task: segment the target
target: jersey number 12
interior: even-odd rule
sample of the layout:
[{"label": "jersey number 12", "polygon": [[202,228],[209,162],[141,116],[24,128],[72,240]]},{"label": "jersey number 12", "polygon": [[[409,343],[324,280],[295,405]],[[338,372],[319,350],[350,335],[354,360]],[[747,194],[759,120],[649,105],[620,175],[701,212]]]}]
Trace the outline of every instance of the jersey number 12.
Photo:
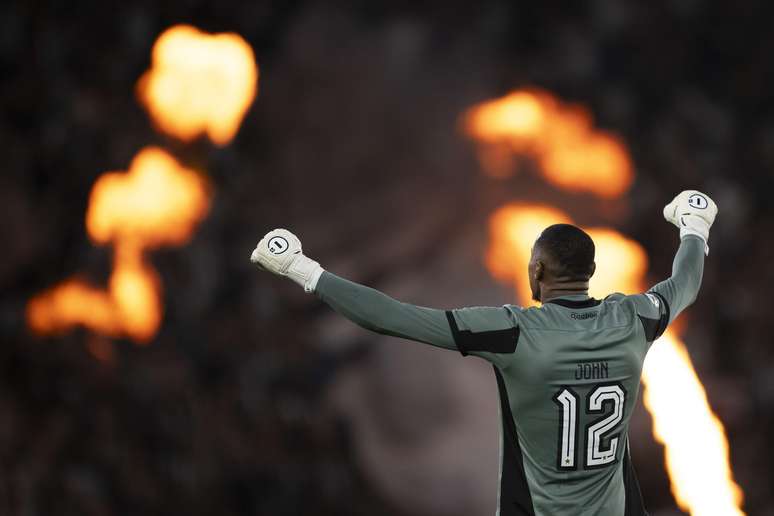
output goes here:
[{"label": "jersey number 12", "polygon": [[[624,413],[626,392],[620,384],[601,384],[592,388],[586,397],[585,410],[588,415],[602,414],[600,417],[586,425],[583,434],[585,439],[584,454],[584,469],[591,469],[608,465],[615,462],[620,430],[619,424],[623,418]],[[552,399],[559,407],[560,419],[559,423],[558,460],[557,464],[560,470],[575,470],[577,466],[577,455],[579,410],[580,396],[569,387],[563,387]]]}]

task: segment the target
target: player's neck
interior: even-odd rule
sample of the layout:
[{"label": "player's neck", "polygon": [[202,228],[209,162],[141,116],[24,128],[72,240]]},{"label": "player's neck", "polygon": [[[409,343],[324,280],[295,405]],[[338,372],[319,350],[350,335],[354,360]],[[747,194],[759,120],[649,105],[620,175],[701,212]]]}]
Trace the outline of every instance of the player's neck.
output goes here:
[{"label": "player's neck", "polygon": [[541,303],[544,303],[551,299],[560,297],[582,295],[588,297],[588,291],[589,285],[587,281],[585,282],[580,281],[574,282],[561,283],[553,285],[542,285],[540,293]]}]

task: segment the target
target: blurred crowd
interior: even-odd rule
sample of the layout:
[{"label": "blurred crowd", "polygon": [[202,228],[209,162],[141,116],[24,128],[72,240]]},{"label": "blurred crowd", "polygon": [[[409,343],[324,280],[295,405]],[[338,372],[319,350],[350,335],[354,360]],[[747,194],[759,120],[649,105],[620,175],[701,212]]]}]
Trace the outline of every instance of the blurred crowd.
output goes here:
[{"label": "blurred crowd", "polygon": [[[0,262],[0,515],[295,514],[344,515],[485,514],[477,497],[452,504],[468,484],[445,463],[428,459],[423,467],[455,489],[436,493],[433,482],[399,485],[400,477],[411,478],[411,464],[386,464],[397,455],[461,421],[460,408],[493,401],[460,402],[461,381],[417,365],[439,360],[452,372],[461,358],[373,336],[331,316],[329,309],[291,285],[253,271],[248,259],[255,242],[271,227],[290,227],[301,236],[308,253],[332,271],[416,303],[441,307],[512,302],[512,292],[489,278],[481,263],[488,215],[505,201],[542,200],[564,207],[582,224],[609,224],[641,242],[651,258],[649,278],[656,282],[668,273],[678,239],[661,217],[661,206],[683,188],[706,190],[720,206],[699,299],[681,323],[685,340],[714,410],[726,426],[735,478],[744,491],[747,514],[773,514],[774,348],[769,286],[774,286],[774,213],[768,198],[774,190],[774,119],[771,10],[766,2],[682,0],[640,3],[605,0],[567,4],[556,2],[187,2],[7,2],[0,7],[0,45],[3,169],[0,179],[3,252]],[[211,212],[189,244],[151,254],[164,286],[165,316],[159,335],[146,346],[76,330],[64,336],[36,337],[25,327],[25,304],[31,296],[74,274],[103,286],[110,271],[111,249],[91,244],[83,224],[91,185],[103,171],[124,170],[142,146],[163,145],[184,162],[207,171],[214,189]],[[526,169],[503,181],[482,175],[474,144],[460,132],[459,116],[475,103],[532,85],[590,107],[599,126],[618,134],[629,147],[636,167],[636,182],[624,199],[609,201],[557,192]],[[154,37],[174,23],[191,23],[206,31],[236,31],[253,45],[261,72],[258,97],[233,144],[219,149],[202,140],[187,146],[157,133],[134,97],[135,81],[147,69]],[[647,503],[653,514],[676,514],[659,447],[653,443],[643,411],[632,447]],[[489,459],[480,467],[496,480],[496,436],[468,452]],[[404,381],[422,393],[414,404],[390,403],[389,399],[411,399],[411,393],[391,393],[394,383]],[[479,496],[493,507],[496,486]],[[389,363],[393,346],[402,358]]]}]

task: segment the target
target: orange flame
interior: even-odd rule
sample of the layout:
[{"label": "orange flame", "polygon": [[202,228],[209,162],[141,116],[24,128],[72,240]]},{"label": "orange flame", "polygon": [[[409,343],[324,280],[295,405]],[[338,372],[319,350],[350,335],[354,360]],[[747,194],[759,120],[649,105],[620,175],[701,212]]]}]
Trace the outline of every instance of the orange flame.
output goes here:
[{"label": "orange flame", "polygon": [[[741,515],[742,490],[734,482],[729,462],[729,449],[723,425],[713,413],[684,345],[672,332],[668,332],[653,345],[643,366],[644,404],[653,417],[655,438],[665,446],[666,463],[674,496],[680,508],[694,515]],[[485,264],[496,279],[515,285],[520,302],[528,303],[531,296],[525,273],[534,241],[544,227],[556,223],[571,222],[566,214],[550,206],[531,204],[509,204],[495,211],[490,219],[490,243],[485,256]],[[647,255],[638,243],[611,229],[594,228],[587,230],[595,242],[598,273],[591,280],[590,295],[600,298],[615,290],[629,293],[642,292],[647,268]]]},{"label": "orange flame", "polygon": [[112,337],[127,336],[138,342],[147,342],[157,333],[162,317],[161,282],[155,271],[144,259],[144,251],[166,245],[180,245],[188,241],[195,228],[208,211],[209,199],[206,181],[195,172],[182,166],[163,150],[151,147],[143,150],[132,161],[128,173],[112,172],[101,175],[93,186],[86,218],[86,226],[92,241],[101,245],[111,243],[114,247],[113,269],[107,291],[99,290],[78,279],[70,279],[33,298],[27,305],[27,324],[38,334],[61,334],[78,324],[101,334]]},{"label": "orange flame", "polygon": [[162,131],[187,142],[205,133],[215,144],[223,146],[233,139],[249,107],[256,96],[258,77],[258,70],[252,48],[242,37],[235,33],[207,34],[189,25],[178,25],[168,29],[159,37],[153,47],[151,68],[138,80],[137,93],[140,101],[146,107],[155,123]]},{"label": "orange flame", "polygon": [[587,191],[604,198],[614,198],[629,189],[633,179],[633,167],[625,147],[617,137],[609,133],[594,129],[590,112],[581,106],[563,104],[549,93],[537,90],[518,90],[504,97],[485,102],[470,109],[464,117],[463,124],[467,134],[483,144],[479,154],[482,165],[488,174],[497,177],[504,177],[512,172],[512,154],[525,155],[536,160],[545,179],[557,186],[570,191]]},{"label": "orange flame", "polygon": [[600,299],[613,292],[637,293],[642,291],[642,282],[648,268],[648,258],[643,248],[636,241],[629,239],[612,229],[606,228],[592,228],[586,230],[594,241],[596,250],[595,260],[599,273],[594,275],[590,282],[589,294]]},{"label": "orange flame", "polygon": [[498,209],[490,218],[490,243],[485,255],[485,262],[489,271],[496,279],[515,286],[519,299],[526,303],[532,298],[529,283],[522,280],[526,276],[527,268],[530,258],[532,244],[546,226],[558,223],[569,223],[570,219],[560,210],[547,206],[522,203],[513,203]]},{"label": "orange flame", "polygon": [[704,388],[696,373],[684,344],[672,332],[667,331],[664,336],[654,343],[645,360],[642,379],[645,387],[643,400],[646,408],[653,414],[653,430],[655,438],[665,444],[665,458],[671,481],[672,492],[680,508],[689,511],[693,515],[742,515],[743,492],[734,481],[729,461],[729,448],[723,425],[710,408]]}]

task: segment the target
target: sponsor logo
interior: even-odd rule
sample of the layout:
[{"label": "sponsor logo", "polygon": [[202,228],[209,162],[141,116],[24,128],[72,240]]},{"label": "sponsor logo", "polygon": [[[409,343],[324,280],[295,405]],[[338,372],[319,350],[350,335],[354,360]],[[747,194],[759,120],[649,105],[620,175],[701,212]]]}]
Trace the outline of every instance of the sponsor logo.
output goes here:
[{"label": "sponsor logo", "polygon": [[708,201],[706,197],[700,194],[692,194],[687,201],[690,206],[697,209],[706,209],[708,206]]},{"label": "sponsor logo", "polygon": [[282,237],[275,236],[270,239],[268,243],[268,250],[273,254],[278,255],[283,253],[289,248],[289,244],[287,240]]},{"label": "sponsor logo", "polygon": [[660,302],[658,298],[653,294],[647,293],[646,296],[657,309],[661,308],[660,307]]},{"label": "sponsor logo", "polygon": [[596,312],[578,313],[574,312],[570,314],[570,317],[577,320],[583,320],[592,318],[597,317],[598,314]]}]

